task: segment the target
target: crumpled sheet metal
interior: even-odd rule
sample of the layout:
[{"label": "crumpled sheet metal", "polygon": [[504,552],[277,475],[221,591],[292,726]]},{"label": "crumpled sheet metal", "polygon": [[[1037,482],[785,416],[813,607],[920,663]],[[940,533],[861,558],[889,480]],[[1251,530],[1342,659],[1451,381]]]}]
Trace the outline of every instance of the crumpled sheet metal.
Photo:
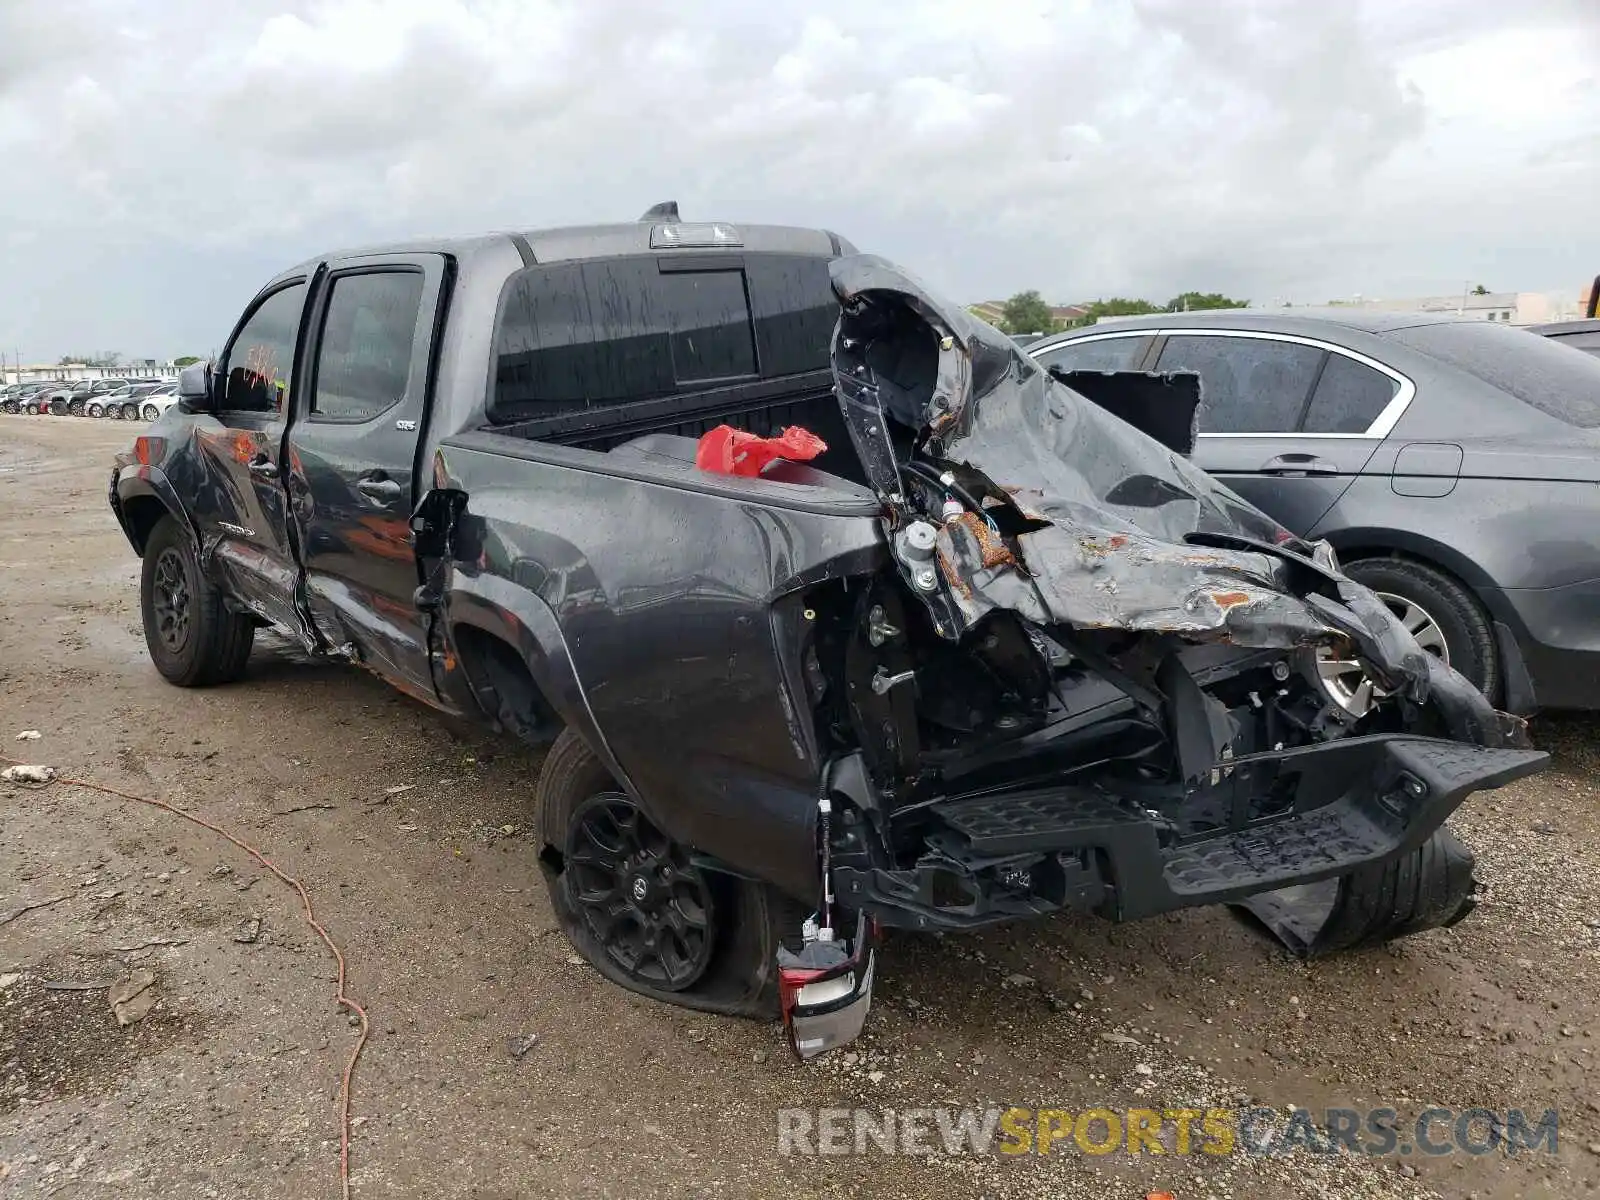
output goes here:
[{"label": "crumpled sheet metal", "polygon": [[941,530],[940,549],[964,588],[947,573],[969,625],[993,607],[1011,607],[1029,619],[1079,628],[1176,633],[1202,639],[1223,638],[1244,646],[1298,646],[1331,634],[1329,623],[1292,593],[1283,561],[1266,553],[1189,545],[1184,539],[1191,533],[1220,533],[1282,543],[1288,535],[1179,456],[1020,361],[979,403],[965,431],[943,440],[944,456],[969,464],[1008,488],[1016,508],[1042,526],[1017,538],[1022,562],[1011,569],[984,568],[964,528]]},{"label": "crumpled sheet metal", "polygon": [[[931,430],[930,451],[984,473],[1035,526],[1015,539],[1020,561],[998,556],[978,517],[944,524],[937,536],[937,558],[961,619],[968,628],[993,609],[1006,608],[1035,623],[1180,635],[1196,640],[1226,640],[1246,647],[1288,648],[1346,636],[1383,670],[1391,690],[1427,691],[1426,654],[1382,604],[1332,570],[1331,551],[1299,540],[1185,458],[1052,378],[997,330],[934,295],[912,276],[875,255],[835,260],[832,281],[845,309],[836,336],[835,363],[851,437],[881,453],[888,448],[883,421],[890,417]],[[1210,534],[1292,547],[1312,560],[1300,565],[1263,551],[1194,545],[1188,539]],[[906,341],[881,353],[875,379],[851,353],[861,342],[887,335]],[[900,482],[890,463],[878,490],[894,499]]]},{"label": "crumpled sheet metal", "polygon": [[[975,513],[942,524],[935,549],[956,613],[967,629],[999,607],[1040,625],[1180,635],[1195,641],[1226,640],[1244,647],[1290,649],[1314,643],[1348,642],[1386,690],[1436,707],[1454,739],[1487,746],[1527,746],[1526,722],[1499,712],[1459,673],[1425,652],[1378,596],[1339,573],[1328,545],[1301,541],[1179,454],[1048,376],[1008,338],[961,308],[939,300],[907,273],[874,256],[849,256],[829,267],[844,311],[835,335],[835,372],[847,424],[859,449],[876,452],[866,463],[876,489],[892,506],[899,501],[899,477],[885,423],[890,417],[931,431],[930,452],[977,471],[1003,491],[1031,526],[1016,537],[1017,555],[996,553],[1004,544]],[[888,331],[908,341],[880,358],[894,369],[876,371],[859,350],[863,341]],[[1286,551],[1200,544],[1208,535]]]}]

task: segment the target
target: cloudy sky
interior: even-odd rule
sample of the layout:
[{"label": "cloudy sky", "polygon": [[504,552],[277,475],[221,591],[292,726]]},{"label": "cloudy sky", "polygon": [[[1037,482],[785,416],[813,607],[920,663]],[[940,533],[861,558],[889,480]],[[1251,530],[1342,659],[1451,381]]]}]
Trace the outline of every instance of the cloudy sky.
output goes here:
[{"label": "cloudy sky", "polygon": [[215,349],[248,296],[276,269],[321,250],[393,236],[635,218],[650,203],[674,197],[687,217],[824,225],[906,264],[963,301],[1036,288],[1054,300],[1218,289],[1259,302],[1451,292],[1467,280],[1497,289],[1573,291],[1600,270],[1600,2],[1591,0],[688,0],[0,0],[0,350],[32,361],[102,349],[159,357]]}]

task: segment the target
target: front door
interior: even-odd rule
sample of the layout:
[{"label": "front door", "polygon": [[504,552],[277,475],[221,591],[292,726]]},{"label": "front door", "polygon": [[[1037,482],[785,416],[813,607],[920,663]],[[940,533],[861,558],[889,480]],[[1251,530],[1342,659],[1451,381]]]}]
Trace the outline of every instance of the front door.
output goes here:
[{"label": "front door", "polygon": [[216,423],[202,422],[196,433],[205,479],[172,482],[194,499],[194,510],[209,571],[224,583],[225,590],[265,618],[308,638],[295,601],[297,574],[286,517],[280,455],[289,401],[299,376],[295,365],[309,283],[302,277],[270,284],[241,321],[217,365]]},{"label": "front door", "polygon": [[310,610],[319,631],[332,648],[343,648],[397,686],[429,702],[434,702],[425,620],[413,601],[419,582],[408,522],[417,498],[416,455],[425,419],[432,341],[445,272],[444,256],[425,254],[333,261],[312,313],[309,381],[297,396],[287,441],[288,491]]},{"label": "front door", "polygon": [[1303,338],[1246,331],[1183,330],[1166,336],[1155,370],[1192,371],[1200,375],[1202,390],[1200,434],[1193,457],[1197,464],[1294,533],[1305,536],[1364,469],[1386,432],[1382,418],[1406,381],[1369,360],[1341,348]]}]

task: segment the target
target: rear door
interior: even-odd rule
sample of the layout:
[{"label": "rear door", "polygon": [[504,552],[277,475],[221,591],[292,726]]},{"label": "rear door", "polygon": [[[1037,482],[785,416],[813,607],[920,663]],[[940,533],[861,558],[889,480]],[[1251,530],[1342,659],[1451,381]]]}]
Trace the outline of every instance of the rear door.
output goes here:
[{"label": "rear door", "polygon": [[297,395],[287,439],[287,487],[311,615],[325,640],[333,647],[349,647],[358,659],[401,688],[428,701],[434,699],[425,620],[413,601],[419,583],[408,523],[418,495],[416,455],[425,421],[436,327],[447,271],[444,255],[420,254],[331,261],[312,311],[308,379]]},{"label": "rear door", "polygon": [[1314,338],[1254,331],[1205,329],[1174,331],[1165,336],[1154,368],[1159,371],[1193,371],[1202,378],[1200,435],[1194,455],[1196,463],[1295,533],[1305,535],[1359,475],[1414,393],[1414,385],[1399,373],[1367,356]]},{"label": "rear door", "polygon": [[286,425],[286,405],[299,379],[298,361],[310,280],[299,276],[270,284],[244,315],[217,364],[217,423],[203,423],[195,433],[207,478],[192,485],[174,479],[182,494],[194,496],[194,511],[204,542],[215,547],[208,561],[229,592],[266,617],[306,636],[294,599],[298,572],[291,549],[279,457]]}]

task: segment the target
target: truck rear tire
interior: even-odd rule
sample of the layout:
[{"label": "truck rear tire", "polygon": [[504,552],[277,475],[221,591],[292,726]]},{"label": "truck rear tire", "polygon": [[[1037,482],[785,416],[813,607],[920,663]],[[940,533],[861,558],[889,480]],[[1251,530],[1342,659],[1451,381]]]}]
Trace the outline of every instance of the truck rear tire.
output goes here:
[{"label": "truck rear tire", "polygon": [[[799,929],[798,907],[767,884],[721,873],[693,860],[693,855],[657,830],[646,813],[621,789],[586,741],[569,727],[558,736],[546,756],[534,790],[531,819],[542,849],[541,860],[557,919],[573,948],[607,979],[643,996],[703,1011],[767,1018],[778,1015],[776,955],[785,920]],[[674,944],[666,954],[656,949],[670,937]]]},{"label": "truck rear tire", "polygon": [[147,644],[153,664],[168,682],[185,687],[206,686],[234,681],[242,676],[252,646],[254,625],[249,617],[228,610],[221,592],[204,577],[187,534],[171,515],[159,519],[145,544],[141,582],[141,611]]}]

